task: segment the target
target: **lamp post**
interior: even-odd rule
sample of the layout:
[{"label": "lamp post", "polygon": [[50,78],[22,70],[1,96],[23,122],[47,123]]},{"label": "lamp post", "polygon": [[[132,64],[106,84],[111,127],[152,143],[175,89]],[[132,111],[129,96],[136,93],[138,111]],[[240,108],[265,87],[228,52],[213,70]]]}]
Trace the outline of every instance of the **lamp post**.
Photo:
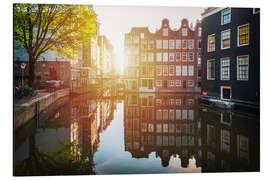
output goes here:
[{"label": "lamp post", "polygon": [[22,86],[24,86],[24,71],[26,67],[26,63],[22,62],[24,63],[21,63],[22,75]]}]

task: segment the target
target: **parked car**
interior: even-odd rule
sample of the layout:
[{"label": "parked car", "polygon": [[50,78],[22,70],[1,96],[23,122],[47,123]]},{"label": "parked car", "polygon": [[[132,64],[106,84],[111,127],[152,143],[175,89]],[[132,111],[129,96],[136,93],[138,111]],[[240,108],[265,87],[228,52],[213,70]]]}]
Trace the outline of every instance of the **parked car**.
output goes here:
[{"label": "parked car", "polygon": [[57,89],[61,89],[63,86],[63,81],[59,80],[47,80],[49,81],[45,81],[45,89],[50,92],[57,90]]}]

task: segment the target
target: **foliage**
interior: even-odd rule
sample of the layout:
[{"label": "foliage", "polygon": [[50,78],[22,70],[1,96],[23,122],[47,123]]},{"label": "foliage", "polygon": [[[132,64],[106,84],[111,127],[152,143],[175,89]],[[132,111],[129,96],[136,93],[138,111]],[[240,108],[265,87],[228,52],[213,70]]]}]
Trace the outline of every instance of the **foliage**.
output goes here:
[{"label": "foliage", "polygon": [[37,59],[43,54],[48,51],[55,51],[64,57],[69,57],[70,59],[74,53],[75,55],[84,43],[89,43],[91,38],[95,36],[97,23],[96,14],[93,9],[92,5],[70,5],[62,4],[64,5],[54,4],[14,4],[14,41],[24,47],[29,56],[30,69],[29,70],[30,80],[32,83],[34,76],[34,65]]},{"label": "foliage", "polygon": [[32,175],[36,176],[45,175],[85,175],[94,174],[93,170],[94,166],[93,159],[91,154],[81,154],[75,151],[77,145],[66,141],[63,141],[58,151],[54,152],[43,152],[35,147],[32,149],[29,157],[21,162],[15,165],[15,176],[23,176]]}]

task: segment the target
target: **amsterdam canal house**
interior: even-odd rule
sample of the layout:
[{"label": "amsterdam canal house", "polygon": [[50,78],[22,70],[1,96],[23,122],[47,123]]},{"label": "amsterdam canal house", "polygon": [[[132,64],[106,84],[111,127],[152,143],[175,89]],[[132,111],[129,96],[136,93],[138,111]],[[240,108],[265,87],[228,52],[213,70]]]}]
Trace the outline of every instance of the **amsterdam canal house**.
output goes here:
[{"label": "amsterdam canal house", "polygon": [[240,103],[244,105],[245,104],[259,106],[260,82],[260,31],[260,13],[258,8],[207,8],[202,14],[202,93],[207,99],[211,99],[218,102],[230,102],[235,105]]},{"label": "amsterdam canal house", "polygon": [[170,28],[168,19],[163,19],[162,22],[161,28],[154,33],[150,32],[147,27],[133,27],[129,33],[125,34],[125,86],[127,91],[132,92],[194,92],[199,90],[200,84],[200,69],[201,57],[200,53],[201,39],[201,25],[198,20],[194,28],[191,23],[190,26],[187,19],[182,19],[181,26],[178,30]]}]

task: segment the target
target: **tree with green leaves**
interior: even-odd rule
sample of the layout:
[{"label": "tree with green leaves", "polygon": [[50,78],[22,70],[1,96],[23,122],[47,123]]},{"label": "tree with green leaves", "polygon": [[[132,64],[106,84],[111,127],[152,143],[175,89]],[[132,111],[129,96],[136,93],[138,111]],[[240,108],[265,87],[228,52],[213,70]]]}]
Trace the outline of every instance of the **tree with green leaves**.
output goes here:
[{"label": "tree with green leaves", "polygon": [[65,4],[61,5],[57,4],[14,4],[14,42],[25,48],[29,58],[29,77],[28,82],[29,86],[32,86],[34,81],[35,68],[35,64],[38,58],[43,54],[49,51],[54,51],[65,57],[71,58],[74,54],[78,52],[82,45],[90,42],[90,39],[96,35],[97,16],[93,9],[92,5],[69,5]]}]

